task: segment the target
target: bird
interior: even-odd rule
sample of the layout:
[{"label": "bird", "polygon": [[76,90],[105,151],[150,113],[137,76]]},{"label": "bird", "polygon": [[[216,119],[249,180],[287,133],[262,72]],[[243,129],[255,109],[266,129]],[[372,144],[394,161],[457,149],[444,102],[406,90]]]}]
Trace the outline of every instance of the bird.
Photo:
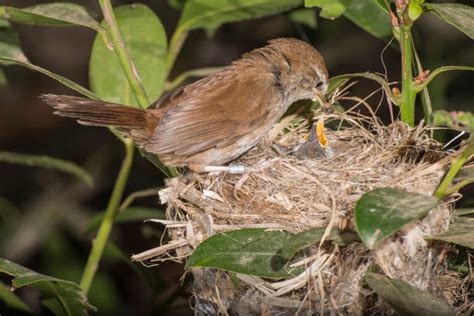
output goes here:
[{"label": "bird", "polygon": [[233,168],[226,165],[257,145],[294,102],[305,99],[319,101],[324,111],[330,111],[331,104],[322,101],[328,89],[329,77],[325,62],[321,54],[309,43],[293,38],[279,38],[268,41],[267,45],[250,51],[219,71],[192,83],[165,94],[146,109],[142,109],[80,97],[48,94],[42,95],[42,99],[54,108],[54,114],[75,119],[82,125],[115,127],[144,151],[154,154],[167,166],[180,167],[187,167],[195,172],[205,172],[224,170],[231,172],[241,172],[243,168]]}]

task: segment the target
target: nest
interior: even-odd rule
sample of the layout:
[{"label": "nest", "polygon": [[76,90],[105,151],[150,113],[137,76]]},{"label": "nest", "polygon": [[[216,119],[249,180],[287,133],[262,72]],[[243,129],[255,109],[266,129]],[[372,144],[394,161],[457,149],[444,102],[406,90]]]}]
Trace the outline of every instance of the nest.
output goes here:
[{"label": "nest", "polygon": [[[159,192],[161,202],[167,204],[167,220],[156,220],[166,226],[170,239],[166,244],[133,257],[133,259],[155,265],[166,260],[183,260],[204,240],[215,233],[244,228],[264,228],[295,233],[317,227],[327,227],[326,234],[334,227],[344,230],[354,230],[354,210],[356,201],[366,192],[378,187],[390,187],[431,195],[439,183],[449,164],[449,156],[429,135],[429,131],[422,126],[411,128],[400,122],[385,126],[373,117],[345,113],[326,116],[326,122],[334,128],[326,133],[333,152],[331,159],[317,153],[308,158],[280,152],[274,145],[293,147],[302,142],[309,129],[306,119],[295,118],[288,124],[288,120],[271,133],[275,138],[262,143],[233,163],[247,166],[248,173],[240,174],[187,174],[169,180],[165,188]],[[452,206],[452,200],[434,209],[424,218],[408,226],[370,251],[361,243],[353,243],[348,246],[314,245],[301,254],[298,264],[305,267],[305,272],[292,279],[275,281],[246,275],[236,275],[242,282],[237,289],[226,272],[205,268],[191,269],[194,279],[195,310],[197,315],[219,314],[250,315],[338,314],[365,315],[393,314],[393,310],[364,285],[363,276],[370,267],[376,266],[389,277],[400,279],[444,299],[462,311],[470,304],[461,286],[463,281],[458,274],[446,270],[443,262],[438,259],[440,250],[427,244],[423,236],[441,233],[447,230]],[[314,112],[316,120],[320,114]]]}]

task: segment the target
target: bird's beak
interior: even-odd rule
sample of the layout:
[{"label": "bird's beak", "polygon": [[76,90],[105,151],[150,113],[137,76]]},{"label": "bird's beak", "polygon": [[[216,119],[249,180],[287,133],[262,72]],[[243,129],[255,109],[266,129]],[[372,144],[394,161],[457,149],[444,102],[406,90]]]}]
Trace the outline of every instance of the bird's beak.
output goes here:
[{"label": "bird's beak", "polygon": [[333,111],[332,104],[329,103],[329,102],[322,93],[318,92],[317,92],[315,96],[314,100],[319,102],[322,110],[326,113],[332,113]]}]

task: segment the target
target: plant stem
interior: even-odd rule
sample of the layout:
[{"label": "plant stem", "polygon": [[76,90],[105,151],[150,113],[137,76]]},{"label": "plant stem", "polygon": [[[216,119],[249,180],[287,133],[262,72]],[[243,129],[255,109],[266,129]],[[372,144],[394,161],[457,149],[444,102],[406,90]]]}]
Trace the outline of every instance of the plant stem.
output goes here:
[{"label": "plant stem", "polygon": [[185,40],[186,40],[188,33],[178,28],[173,35],[171,39],[167,56],[166,55],[165,68],[166,78],[168,78],[170,74],[178,54],[180,51]]},{"label": "plant stem", "polygon": [[413,81],[413,77],[412,62],[413,54],[411,32],[411,25],[402,25],[400,27],[400,43],[402,55],[402,91],[401,116],[401,120],[410,126],[414,126],[415,122],[415,107],[416,93]]},{"label": "plant stem", "polygon": [[113,44],[113,48],[117,56],[131,88],[140,107],[145,108],[149,106],[150,102],[147,96],[138,74],[137,70],[134,65],[130,55],[125,45],[113,12],[113,8],[110,0],[98,0],[106,23],[106,32]]},{"label": "plant stem", "polygon": [[93,241],[93,245],[86,265],[81,279],[80,286],[86,296],[88,293],[96,272],[105,247],[107,243],[109,236],[113,226],[114,220],[117,214],[122,197],[129,175],[133,160],[134,150],[134,145],[130,139],[123,140],[126,152],[108,204],[104,217],[102,221],[96,237]]},{"label": "plant stem", "polygon": [[[110,0],[98,0],[103,13],[104,19],[106,23],[106,30],[107,36],[111,39],[114,50],[117,56],[131,88],[140,107],[142,108],[146,108],[150,105],[150,101],[142,84],[137,71],[135,67],[121,35],[120,30],[116,21],[112,5]],[[155,156],[153,163],[162,166],[160,168],[168,176],[177,176],[176,168],[164,166]],[[178,52],[181,47],[179,44]],[[185,37],[183,39],[184,42]]]},{"label": "plant stem", "polygon": [[442,181],[434,194],[437,197],[441,199],[445,197],[448,194],[453,190],[448,191],[448,188],[457,174],[464,164],[469,158],[470,156],[474,154],[474,138],[471,138],[466,148],[458,159],[454,161],[451,165],[450,169]]}]

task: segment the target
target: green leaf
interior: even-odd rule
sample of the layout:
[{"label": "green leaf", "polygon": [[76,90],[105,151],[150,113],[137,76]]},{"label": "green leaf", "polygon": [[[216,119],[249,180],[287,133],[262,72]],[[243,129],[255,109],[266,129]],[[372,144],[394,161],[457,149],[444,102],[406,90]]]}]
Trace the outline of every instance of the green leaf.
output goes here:
[{"label": "green leaf", "polygon": [[25,62],[28,60],[21,49],[20,44],[20,39],[18,33],[13,29],[8,21],[0,19],[0,57],[7,57],[17,59]]},{"label": "green leaf", "polygon": [[93,183],[92,177],[85,170],[79,166],[73,163],[66,161],[46,156],[28,155],[2,151],[0,154],[0,162],[4,162],[17,164],[21,164],[31,166],[37,166],[57,170],[74,175],[75,176],[89,185],[92,185]]},{"label": "green leaf", "polygon": [[8,306],[17,310],[29,313],[33,313],[32,312],[28,306],[10,290],[10,288],[4,284],[5,283],[0,282],[0,301],[2,301]]},{"label": "green leaf", "polygon": [[432,13],[436,16],[455,27],[462,32],[472,39],[474,39],[474,7],[468,6],[463,4],[453,3],[431,3],[426,5],[428,9],[433,10]]},{"label": "green leaf", "polygon": [[359,0],[355,1],[352,1],[345,11],[343,15],[355,24],[375,37],[382,38],[388,37],[392,35],[392,27],[389,15],[378,5],[372,0]]},{"label": "green leaf", "polygon": [[282,246],[288,239],[289,234],[282,231],[270,231],[263,229],[244,229],[240,230],[215,234],[203,242],[196,248],[187,262],[186,267],[208,267],[221,269],[223,270],[269,278],[284,278],[291,277],[292,273],[286,269],[287,260],[280,254]]},{"label": "green leaf", "polygon": [[[119,212],[114,221],[116,224],[121,223],[131,222],[142,221],[150,219],[160,219],[164,218],[164,213],[160,210],[151,208],[141,207],[129,207]],[[89,234],[97,230],[100,225],[105,214],[105,210],[101,212],[96,214],[88,221],[85,231],[85,234]]]},{"label": "green leaf", "polygon": [[[144,5],[136,4],[117,7],[114,12],[122,36],[146,91],[147,95],[153,100],[158,98],[163,88],[165,81],[165,57],[167,49],[167,40],[165,31],[160,21],[154,12]],[[117,57],[114,51],[110,50],[103,41],[101,36],[97,35],[95,39],[91,53],[89,75],[91,89],[100,96],[103,100],[116,103],[130,105],[138,105]]]},{"label": "green leaf", "polygon": [[440,316],[452,316],[456,315],[455,310],[445,302],[429,293],[413,286],[403,281],[395,279],[391,279],[379,274],[368,272],[365,277],[365,280],[372,289],[385,300],[402,315],[423,316],[435,315]]},{"label": "green leaf", "polygon": [[[352,0],[304,0],[305,7],[311,8],[315,6],[321,8],[320,16],[324,18],[333,19],[338,17],[342,15],[346,11],[347,7],[351,4]],[[356,0],[355,2],[362,1],[360,0]]]},{"label": "green leaf", "polygon": [[241,21],[272,15],[292,9],[303,4],[303,0],[211,0],[190,0],[187,1],[180,19],[178,23],[174,37],[180,37],[180,35],[194,29],[203,28],[211,34],[221,25],[225,23]]},{"label": "green leaf", "polygon": [[0,64],[4,64],[9,65],[14,64],[22,66],[41,73],[59,82],[73,90],[74,90],[87,97],[94,99],[100,99],[95,94],[74,82],[57,74],[51,72],[43,68],[24,61],[19,60],[12,58],[4,57],[0,57]]},{"label": "green leaf", "polygon": [[356,229],[361,239],[366,246],[371,249],[380,241],[400,230],[404,226],[424,216],[433,208],[439,204],[439,200],[435,197],[416,193],[412,193],[391,188],[377,188],[364,194],[358,201],[356,205],[355,216]]},{"label": "green leaf", "polygon": [[0,12],[0,16],[14,22],[32,25],[55,26],[71,26],[75,25],[87,27],[95,30],[101,32],[102,30],[96,20],[92,18],[85,8],[77,4],[62,2],[64,3],[55,3],[43,4],[21,9],[7,6],[3,7],[3,16]]},{"label": "green leaf", "polygon": [[0,258],[0,272],[7,274],[14,277],[12,281],[12,286],[16,288],[20,288],[24,286],[30,286],[39,291],[41,302],[56,315],[81,316],[88,315],[88,311],[96,311],[95,307],[90,304],[80,288],[76,283],[69,281],[56,278],[41,274],[19,265],[6,259]]},{"label": "green leaf", "polygon": [[[290,235],[282,246],[281,254],[284,258],[291,259],[298,251],[302,249],[320,242],[327,227],[316,228],[310,229],[294,235]],[[326,240],[327,241],[331,241],[337,244],[342,245],[346,245],[354,241],[358,240],[357,235],[350,233],[344,233],[340,231],[336,228],[333,228],[330,233]]]},{"label": "green leaf", "polygon": [[434,240],[438,240],[459,245],[473,249],[474,249],[474,218],[466,217],[456,217],[453,221],[449,226],[448,231],[442,234],[434,235],[425,237],[425,239]]},{"label": "green leaf", "polygon": [[315,13],[316,12],[312,9],[297,9],[299,10],[295,10],[291,11],[288,15],[288,18],[293,22],[298,24],[302,24],[314,29],[318,28],[317,27],[317,21]]},{"label": "green leaf", "polygon": [[423,12],[424,10],[420,3],[416,1],[410,1],[408,8],[408,13],[409,17],[412,21],[416,21]]},{"label": "green leaf", "polygon": [[375,2],[379,8],[380,8],[387,14],[389,14],[389,7],[388,9],[386,0],[375,0]]}]

